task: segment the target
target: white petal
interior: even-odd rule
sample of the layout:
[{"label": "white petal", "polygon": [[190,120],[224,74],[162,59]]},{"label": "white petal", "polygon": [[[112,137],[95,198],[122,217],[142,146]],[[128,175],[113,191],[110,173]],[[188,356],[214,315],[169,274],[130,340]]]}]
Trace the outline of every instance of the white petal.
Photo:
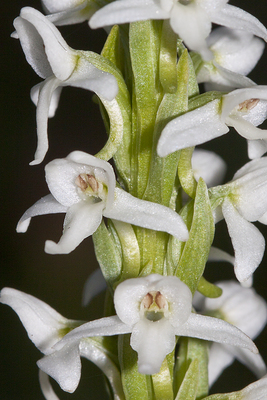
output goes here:
[{"label": "white petal", "polygon": [[188,232],[185,224],[179,214],[169,208],[162,205],[139,199],[122,190],[123,189],[115,188],[115,199],[113,204],[105,209],[103,213],[104,216],[146,228],[166,232],[176,237],[182,241],[186,241],[188,238]]},{"label": "white petal", "polygon": [[32,296],[17,290],[9,288],[4,288],[1,292],[0,302],[8,305],[16,312],[25,328],[29,337],[38,349],[45,354],[51,353],[52,347],[61,337],[60,330],[65,329],[75,321],[68,320],[61,315],[48,305],[42,301]]},{"label": "white petal", "polygon": [[97,346],[97,342],[94,346],[93,342],[87,339],[85,339],[80,341],[80,355],[86,358],[91,361],[101,369],[108,379],[109,383],[112,388],[115,400],[123,399],[124,397],[121,380],[121,376],[118,368],[112,360],[102,349]]},{"label": "white petal", "polygon": [[[226,368],[232,364],[234,360],[234,356],[229,352],[226,350],[226,346],[222,345],[223,344],[212,343],[212,344],[209,350],[209,363],[208,365],[209,383],[210,388],[213,384],[218,378],[224,370]],[[248,352],[251,354],[255,355],[254,353]]]},{"label": "white petal", "polygon": [[[49,189],[55,198],[62,204],[66,206],[70,206],[81,201],[81,198],[79,194],[77,185],[75,183],[76,178],[81,174],[85,173],[94,176],[96,180],[104,184],[108,189],[108,193],[107,204],[112,203],[114,198],[115,176],[112,168],[109,163],[92,156],[86,153],[77,151],[69,154],[69,156],[63,159],[56,159],[47,164],[45,168],[46,175],[46,179]],[[89,196],[87,201],[90,201]]]},{"label": "white petal", "polygon": [[14,26],[16,30],[17,36],[13,35],[13,37],[18,37],[19,39],[27,61],[38,75],[43,78],[46,78],[52,75],[53,73],[52,69],[48,61],[43,45],[43,41],[41,37],[38,33],[33,25],[25,19],[19,17],[14,20]]},{"label": "white petal", "polygon": [[94,233],[100,224],[102,219],[102,214],[104,203],[102,202],[91,204],[84,201],[80,201],[80,202],[71,206],[68,210],[65,218],[63,235],[61,237],[58,243],[48,240],[45,244],[45,252],[52,254],[68,254],[72,251],[86,238]]},{"label": "white petal", "polygon": [[255,67],[263,52],[264,48],[264,42],[250,33],[242,30],[232,29],[224,27],[219,27],[213,31],[207,39],[207,44],[215,55],[215,61],[223,68],[245,76]]},{"label": "white petal", "polygon": [[30,223],[31,218],[35,216],[47,214],[60,213],[64,213],[67,211],[67,207],[62,205],[56,201],[52,195],[47,195],[39,200],[23,214],[18,223],[16,228],[17,232],[21,232],[22,233],[26,232]]},{"label": "white petal", "polygon": [[242,396],[242,400],[264,400],[266,399],[267,385],[267,377],[264,377],[259,380],[249,385],[239,392]]},{"label": "white petal", "polygon": [[248,368],[255,374],[257,378],[259,378],[263,377],[266,373],[267,372],[265,363],[263,359],[260,354],[256,354],[252,353],[248,350],[230,346],[229,347],[228,351],[232,354],[233,354],[236,359],[243,364]]},{"label": "white petal", "polygon": [[174,276],[164,276],[157,274],[152,274],[142,278],[134,278],[126,280],[118,285],[114,294],[114,303],[117,315],[127,325],[132,326],[140,320],[140,303],[147,293],[152,292],[160,292],[171,306],[171,310],[168,314],[168,319],[173,326],[180,324],[186,321],[191,313],[192,297],[190,289],[178,278]]},{"label": "white petal", "polygon": [[165,11],[159,6],[158,6],[156,1],[150,0],[119,0],[107,5],[99,10],[94,14],[90,20],[89,25],[93,29],[105,26],[110,26],[116,24],[138,21],[150,19],[164,19],[169,18],[169,13]]},{"label": "white petal", "polygon": [[220,343],[228,344],[248,349],[254,353],[258,353],[257,348],[250,338],[244,334],[244,333],[234,326],[220,319],[211,317],[204,316],[192,313],[189,318],[184,324],[180,326],[175,328],[175,334],[179,336],[185,336],[198,338],[200,339],[212,341]]},{"label": "white petal", "polygon": [[[57,0],[56,2],[53,0],[41,0],[43,7],[46,11],[50,13],[54,13],[62,11],[68,9],[72,10],[71,9],[77,6],[77,4],[78,4],[82,3],[78,0]],[[81,2],[86,4],[86,1],[83,1]]]},{"label": "white petal", "polygon": [[76,66],[77,58],[76,52],[73,51],[67,44],[57,29],[43,14],[36,10],[30,7],[24,7],[21,11],[20,16],[32,24],[42,38],[45,49],[44,49],[53,72],[58,79],[62,81],[67,79],[71,74]]},{"label": "white petal", "polygon": [[264,39],[267,42],[267,31],[263,24],[260,23],[258,19],[253,16],[245,11],[237,7],[232,6],[228,4],[218,12],[212,14],[212,22],[221,25],[231,28],[244,30]]},{"label": "white petal", "polygon": [[243,177],[247,180],[246,175],[247,175],[252,172],[255,172],[261,174],[261,169],[264,169],[264,171],[267,167],[267,157],[263,157],[263,158],[256,160],[251,161],[247,163],[236,172],[233,177],[233,181],[237,180]]},{"label": "white petal", "polygon": [[231,238],[235,253],[235,272],[237,279],[241,282],[245,281],[251,276],[262,260],[265,246],[265,242],[264,238],[257,228],[242,217],[228,199],[226,198],[223,203],[222,208],[223,214],[227,224],[229,234]]},{"label": "white petal", "polygon": [[264,299],[256,293],[253,288],[245,288],[235,281],[224,281],[215,283],[224,291],[219,298],[210,299],[206,298],[205,300],[204,309],[206,313],[212,310],[219,310],[223,315],[223,319],[237,327],[253,339],[257,337],[267,323],[267,305]]},{"label": "white petal", "polygon": [[212,187],[221,184],[225,175],[227,166],[226,162],[218,155],[215,153],[207,150],[199,149],[195,149],[193,153],[191,162],[194,175],[195,179],[198,181],[201,176],[203,178],[208,187]]},{"label": "white petal", "polygon": [[[57,87],[53,92],[51,98],[49,106],[48,116],[49,118],[54,117],[56,110],[57,110],[60,96],[61,95],[62,87]],[[31,99],[37,107],[39,96],[40,91],[44,84],[43,82],[32,87],[30,94],[31,98]]]},{"label": "white petal", "polygon": [[42,392],[46,400],[60,400],[55,393],[49,381],[49,376],[40,369],[39,370],[39,381]]},{"label": "white petal", "polygon": [[110,336],[128,333],[130,333],[132,329],[127,325],[120,320],[117,316],[111,316],[88,322],[71,331],[71,332],[64,336],[62,340],[55,344],[54,349],[59,350],[63,348],[69,344],[76,342],[88,337],[99,336]]},{"label": "white petal", "polygon": [[116,78],[110,73],[101,70],[96,67],[91,63],[80,52],[80,57],[76,67],[74,71],[70,77],[65,82],[65,84],[90,90],[101,96],[106,100],[110,101],[115,98],[118,92],[118,86]]},{"label": "white petal", "polygon": [[267,140],[248,140],[248,157],[251,159],[259,158],[267,152]]},{"label": "white petal", "polygon": [[242,116],[236,114],[232,114],[225,119],[226,124],[235,128],[236,131],[242,136],[247,139],[254,140],[258,139],[262,139],[266,140],[267,138],[267,130],[264,130],[256,127],[251,123],[243,118],[242,117]]},{"label": "white petal", "polygon": [[103,291],[107,288],[107,285],[101,270],[99,267],[97,270],[90,274],[86,281],[84,285],[82,297],[82,305],[84,306],[88,305],[91,300],[97,295]]},{"label": "white petal", "polygon": [[48,117],[53,95],[60,85],[60,81],[52,75],[51,77],[46,79],[40,86],[38,98],[36,114],[37,128],[37,138],[38,142],[34,160],[29,165],[34,165],[38,164],[43,161],[48,149],[48,140],[47,133]]},{"label": "white petal", "polygon": [[175,337],[174,330],[168,320],[164,319],[153,322],[144,318],[135,325],[131,336],[130,345],[138,354],[138,369],[140,373],[150,375],[158,373],[162,363],[167,354],[168,354],[175,348]]},{"label": "white petal", "polygon": [[206,42],[206,38],[209,34],[211,30],[211,22],[206,12],[194,2],[184,5],[179,2],[175,3],[171,12],[170,24],[173,30],[178,34],[188,47],[192,50],[198,51],[206,61],[212,59],[212,54],[208,48]]},{"label": "white petal", "polygon": [[218,248],[216,248],[212,246],[208,257],[208,261],[212,262],[215,261],[225,261],[231,263],[233,266],[235,262],[235,258],[229,254],[222,250]]},{"label": "white petal", "polygon": [[246,100],[253,99],[260,99],[267,100],[267,86],[255,86],[248,88],[235,90],[223,96],[222,105],[222,111],[221,115],[222,121],[226,121],[225,120],[231,113],[234,108]]},{"label": "white petal", "polygon": [[229,128],[221,120],[219,113],[219,108],[220,100],[214,100],[204,106],[184,114],[170,121],[162,131],[158,144],[157,151],[160,157],[164,157],[172,153],[177,150],[201,144],[218,137],[228,132]]},{"label": "white petal", "polygon": [[73,393],[78,386],[81,374],[81,365],[79,349],[79,342],[67,343],[60,351],[55,351],[49,355],[41,359],[37,363],[38,367],[47,374],[56,380],[60,386],[63,390],[68,392]]},{"label": "white petal", "polygon": [[90,19],[91,14],[93,13],[93,9],[87,11],[86,8],[87,4],[87,0],[84,1],[84,2],[72,8],[50,14],[46,16],[46,18],[57,26],[69,25],[74,24],[81,23],[85,21]]}]

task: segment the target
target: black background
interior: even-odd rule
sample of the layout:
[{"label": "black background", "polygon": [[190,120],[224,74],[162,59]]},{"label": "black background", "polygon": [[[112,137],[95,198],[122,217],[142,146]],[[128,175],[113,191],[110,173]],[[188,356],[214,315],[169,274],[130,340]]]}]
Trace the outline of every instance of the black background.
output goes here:
[{"label": "black background", "polygon": [[[29,6],[42,10],[40,2],[36,0],[13,0],[3,2],[1,6],[1,97],[1,143],[0,147],[1,183],[0,187],[1,199],[1,253],[0,288],[8,286],[18,289],[42,299],[67,318],[85,320],[90,320],[100,317],[103,304],[103,295],[98,296],[87,308],[81,308],[81,294],[85,280],[93,270],[97,268],[91,238],[87,239],[74,251],[69,255],[46,255],[43,250],[45,239],[58,240],[61,234],[63,215],[41,216],[33,219],[27,234],[17,234],[15,230],[16,224],[23,212],[37,200],[49,192],[44,177],[44,165],[55,158],[64,157],[74,150],[83,150],[95,155],[105,142],[105,132],[97,106],[91,100],[92,94],[88,91],[68,87],[63,89],[59,107],[55,117],[49,121],[49,151],[42,165],[29,167],[29,162],[33,159],[36,143],[35,107],[30,100],[29,95],[30,88],[41,80],[27,63],[18,41],[9,37],[13,29],[12,23],[22,7]],[[36,361],[42,356],[29,339],[16,314],[8,307],[0,305],[0,400],[32,400],[43,399],[39,386]],[[227,135],[203,146],[219,153],[229,164],[226,180],[230,180],[236,170],[248,161],[245,140],[240,138],[234,131]],[[54,386],[61,399],[103,399],[107,398],[101,372],[86,360],[83,365],[81,382],[76,392],[71,395],[61,391],[56,383]],[[60,28],[68,44],[73,48],[100,52],[106,36],[103,30],[91,31],[86,23]],[[239,390],[255,379],[252,374],[236,362],[234,366],[225,371],[213,388],[213,392]],[[267,26],[267,9],[266,0],[256,2],[236,0],[231,2],[256,16],[262,22]],[[234,278],[232,267],[223,263],[219,265],[207,264],[206,277],[213,280]],[[267,299],[266,286],[267,270],[266,257],[254,275],[255,286],[258,292]],[[221,222],[217,227],[215,245],[232,252],[230,240],[226,232],[225,224]],[[259,84],[267,84],[266,70],[267,64],[266,52],[250,77]],[[267,362],[266,329],[256,342]],[[267,228],[260,225],[261,231],[267,236]]]}]

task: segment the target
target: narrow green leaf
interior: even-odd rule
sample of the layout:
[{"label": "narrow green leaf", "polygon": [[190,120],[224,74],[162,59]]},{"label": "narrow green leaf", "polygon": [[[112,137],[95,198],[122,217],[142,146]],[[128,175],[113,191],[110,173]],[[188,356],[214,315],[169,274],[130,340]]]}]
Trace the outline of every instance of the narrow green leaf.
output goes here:
[{"label": "narrow green leaf", "polygon": [[177,88],[177,76],[176,72],[177,56],[177,34],[173,30],[170,25],[169,20],[164,20],[162,27],[161,43],[160,50],[160,62],[159,66],[160,76],[160,81],[163,88],[166,93],[172,93],[176,92]]},{"label": "narrow green leaf", "polygon": [[181,258],[175,274],[185,283],[188,285],[193,294],[196,291],[198,284],[204,270],[214,235],[214,223],[207,188],[205,183],[201,177],[198,183],[194,205],[194,213],[191,227],[187,225],[190,230],[188,240],[185,244]]},{"label": "narrow green leaf", "polygon": [[183,381],[180,387],[176,397],[175,400],[195,400],[197,391],[199,375],[199,363],[197,359],[196,359],[191,362],[189,367],[186,373]]},{"label": "narrow green leaf", "polygon": [[[169,366],[166,357],[161,366],[160,372],[154,375],[152,375],[152,380],[155,398],[157,400],[172,400],[173,398],[172,374],[171,374]],[[173,351],[172,353],[172,359],[173,357]]]},{"label": "narrow green leaf", "polygon": [[96,231],[93,235],[93,239],[96,257],[101,269],[107,283],[112,287],[121,274],[122,266],[121,254],[116,244],[112,235],[108,229],[103,221],[102,221],[100,225]]},{"label": "narrow green leaf", "polygon": [[197,289],[201,294],[207,297],[211,298],[215,298],[220,297],[222,293],[222,289],[215,285],[209,282],[202,276],[200,279]]}]

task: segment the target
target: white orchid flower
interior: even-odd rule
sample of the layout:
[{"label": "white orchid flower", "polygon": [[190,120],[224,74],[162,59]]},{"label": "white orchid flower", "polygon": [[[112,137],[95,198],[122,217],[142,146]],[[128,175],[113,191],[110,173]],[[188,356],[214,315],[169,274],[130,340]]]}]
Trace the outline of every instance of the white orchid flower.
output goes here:
[{"label": "white orchid flower", "polygon": [[[223,291],[222,295],[215,299],[205,298],[200,310],[205,314],[212,315],[221,315],[222,319],[234,325],[248,335],[251,339],[255,339],[260,333],[265,326],[267,321],[267,305],[264,299],[256,293],[253,288],[245,288],[235,281],[225,281],[216,283]],[[245,365],[259,378],[266,374],[266,366],[260,354],[255,354],[245,349],[238,348],[224,344],[212,343],[209,352],[209,385],[211,386],[217,379],[225,368],[232,364],[235,358]]]},{"label": "white orchid flower", "polygon": [[83,239],[93,234],[100,224],[103,216],[146,228],[166,232],[185,242],[188,238],[188,232],[185,224],[179,214],[165,206],[136,198],[116,186],[116,181],[113,169],[109,163],[81,151],[76,151],[69,154],[66,158],[54,160],[45,166],[47,184],[51,194],[41,199],[26,211],[20,220],[17,227],[17,232],[26,232],[32,216],[61,212],[66,213],[63,235],[57,244],[51,241],[46,241],[45,252],[52,254],[63,254],[69,253],[77,247]]},{"label": "white orchid flower", "polygon": [[218,185],[222,182],[226,172],[227,165],[225,161],[221,157],[215,153],[211,151],[196,148],[193,153],[191,161],[193,173],[196,180],[198,181],[201,176],[206,183],[207,187],[212,187]]},{"label": "white orchid flower", "polygon": [[214,57],[211,61],[202,62],[197,70],[197,77],[198,83],[206,82],[205,87],[206,91],[215,90],[228,91],[231,89],[249,87],[254,85],[253,81],[246,77],[256,65],[262,54],[265,46],[264,42],[249,32],[245,32],[241,30],[220,27],[211,32],[207,40],[207,44]]},{"label": "white orchid flower", "polygon": [[211,31],[211,27],[212,23],[246,31],[267,40],[267,30],[256,18],[241,9],[227,4],[228,0],[188,0],[184,1],[170,0],[117,0],[97,11],[92,17],[89,23],[91,29],[118,24],[151,19],[170,19],[170,23],[173,29],[180,37],[190,49],[198,52],[202,55],[203,59],[208,60],[212,58],[212,54],[208,48],[205,40]]},{"label": "white orchid flower", "polygon": [[95,2],[88,0],[57,0],[56,2],[53,0],[42,0],[42,4],[45,11],[49,20],[58,26],[63,25],[67,25],[79,23],[83,22],[90,19],[91,15],[95,12],[97,8]]},{"label": "white orchid flower", "polygon": [[223,218],[225,219],[232,242],[235,253],[235,264],[234,268],[237,279],[241,282],[245,282],[250,278],[262,259],[265,247],[265,241],[263,236],[260,232],[251,222],[258,221],[267,224],[267,177],[267,157],[254,160],[246,164],[239,170],[235,174],[232,181],[226,185],[211,189],[211,193],[219,193],[221,189],[225,194],[223,195],[221,204],[216,209],[214,213],[216,223]]},{"label": "white orchid flower", "polygon": [[26,7],[21,10],[20,16],[14,20],[14,26],[16,30],[12,37],[19,38],[25,55],[28,62],[39,76],[45,79],[42,83],[37,85],[32,88],[31,95],[32,99],[37,106],[37,130],[38,144],[35,156],[35,160],[30,164],[37,164],[42,161],[48,149],[47,126],[48,116],[53,116],[57,107],[61,89],[64,86],[71,86],[83,88],[93,91],[105,99],[110,101],[117,95],[118,89],[116,78],[111,74],[103,71],[95,66],[92,62],[92,58],[88,52],[78,51],[71,49],[67,44],[55,26],[40,12],[30,7]]},{"label": "white orchid flower", "polygon": [[227,94],[222,96],[222,99],[216,99],[201,107],[175,118],[166,125],[161,134],[158,144],[157,150],[160,157],[164,157],[174,152],[174,151],[204,143],[221,136],[229,132],[229,127],[234,127],[239,134],[248,140],[253,147],[253,151],[249,151],[249,158],[259,158],[267,150],[267,131],[256,127],[267,118],[267,86],[255,86],[248,88],[235,90]]},{"label": "white orchid flower", "polygon": [[[63,390],[71,393],[77,388],[81,374],[81,364],[80,357],[87,358],[99,367],[106,375],[115,394],[122,391],[119,371],[103,349],[97,342],[89,339],[84,339],[66,346],[60,351],[55,353],[54,346],[57,343],[70,331],[84,322],[81,321],[69,320],[65,318],[44,302],[30,295],[11,288],[5,288],[1,290],[0,302],[8,305],[16,312],[25,328],[30,339],[35,345],[45,356],[49,357],[50,362],[48,375],[55,378]],[[39,376],[41,388],[46,398],[53,400],[58,399],[53,390],[49,382],[46,372],[42,371],[42,364],[46,365],[46,357],[37,363],[41,370]]]},{"label": "white orchid flower", "polygon": [[53,362],[53,357],[57,358],[57,354],[66,351],[65,349],[74,345],[78,346],[79,341],[84,338],[94,336],[107,336],[131,333],[131,347],[138,352],[138,367],[140,373],[152,375],[158,372],[166,355],[174,349],[176,343],[175,335],[195,337],[206,340],[226,343],[247,348],[257,354],[257,350],[251,339],[238,329],[225,321],[215,318],[199,315],[191,312],[192,302],[192,296],[189,289],[179,278],[172,276],[164,277],[156,273],[143,278],[135,278],[124,281],[117,286],[114,296],[114,304],[117,315],[89,322],[73,330],[54,346],[55,352],[39,361],[39,367],[49,374],[50,366]]}]

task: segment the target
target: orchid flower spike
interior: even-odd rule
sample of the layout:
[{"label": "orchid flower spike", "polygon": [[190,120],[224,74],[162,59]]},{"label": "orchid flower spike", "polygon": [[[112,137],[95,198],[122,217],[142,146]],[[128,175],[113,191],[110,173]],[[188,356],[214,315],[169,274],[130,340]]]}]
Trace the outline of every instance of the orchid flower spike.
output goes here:
[{"label": "orchid flower spike", "polygon": [[[98,366],[106,375],[114,392],[118,393],[122,391],[119,371],[101,344],[89,339],[85,339],[69,344],[60,351],[55,352],[54,345],[60,341],[66,334],[76,327],[81,325],[82,321],[69,320],[65,318],[44,302],[30,295],[11,288],[5,288],[1,290],[0,302],[8,305],[16,312],[25,328],[30,339],[35,345],[46,357],[36,362],[41,370],[39,377],[41,388],[46,399],[57,399],[50,384],[46,373],[57,381],[63,390],[69,392],[74,392],[78,385],[81,375],[81,356],[88,359]],[[46,360],[50,360],[47,368]]]},{"label": "orchid flower spike", "polygon": [[214,57],[211,61],[202,61],[196,70],[198,83],[206,82],[205,87],[206,91],[214,90],[227,91],[232,89],[253,86],[255,83],[246,77],[256,65],[262,54],[265,46],[264,42],[249,32],[245,32],[241,30],[220,27],[211,32],[207,40],[207,44]]},{"label": "orchid flower spike", "polygon": [[206,43],[206,39],[211,31],[211,27],[212,23],[246,31],[267,40],[267,30],[256,18],[239,8],[226,4],[228,0],[158,0],[117,0],[105,6],[94,14],[89,23],[91,28],[95,28],[143,20],[154,19],[170,19],[170,24],[172,28],[180,37],[190,49],[199,52],[202,56],[204,60],[209,60],[213,57]]},{"label": "orchid flower spike", "polygon": [[264,253],[265,245],[265,241],[263,236],[260,232],[251,222],[258,221],[267,225],[267,157],[251,161],[238,170],[230,183],[210,189],[211,202],[218,201],[214,214],[215,222],[219,221],[223,218],[225,219],[235,252],[235,264],[234,268],[237,279],[241,282],[246,282],[251,276],[260,263]]},{"label": "orchid flower spike", "polygon": [[[89,322],[73,330],[54,346],[55,354],[72,345],[87,337],[98,336],[107,336],[131,333],[130,345],[138,354],[138,367],[140,373],[151,375],[158,372],[164,359],[174,348],[176,343],[175,336],[187,336],[229,344],[246,348],[257,354],[256,347],[248,336],[232,325],[220,319],[199,315],[191,312],[192,304],[192,294],[188,287],[178,278],[174,276],[162,276],[155,273],[146,277],[129,279],[119,284],[114,292],[114,304],[117,315]],[[53,362],[53,354],[45,357],[47,366]],[[49,373],[49,368],[45,369],[41,366],[44,371]]]},{"label": "orchid flower spike", "polygon": [[[223,291],[222,295],[216,299],[204,298],[201,310],[203,314],[221,316],[222,319],[234,325],[248,335],[251,339],[255,339],[260,333],[267,323],[267,305],[264,299],[256,293],[253,288],[245,288],[235,281],[225,281],[216,283]],[[260,354],[255,354],[245,349],[235,347],[223,344],[212,343],[209,352],[209,384],[211,387],[226,367],[232,364],[235,358],[245,365],[259,378],[263,377],[266,373],[266,366]]]},{"label": "orchid flower spike", "polygon": [[69,154],[66,158],[54,160],[45,166],[47,184],[51,194],[42,198],[25,212],[18,224],[17,232],[26,232],[32,216],[54,213],[66,213],[63,235],[57,244],[51,241],[46,241],[45,252],[52,254],[66,254],[72,251],[87,237],[93,234],[101,223],[103,216],[150,229],[166,232],[185,242],[188,238],[188,232],[185,224],[179,214],[165,206],[136,198],[116,186],[115,174],[111,165],[105,161],[80,151],[76,151]]},{"label": "orchid flower spike", "polygon": [[177,150],[198,145],[204,143],[221,136],[229,132],[229,127],[233,127],[240,135],[249,140],[250,145],[249,150],[249,158],[260,158],[267,150],[267,131],[256,127],[267,118],[267,86],[254,86],[249,88],[235,90],[225,95],[220,99],[216,99],[203,106],[188,112],[170,121],[162,131],[158,144],[157,151],[160,157],[164,157],[172,153]]},{"label": "orchid flower spike", "polygon": [[40,12],[30,7],[26,7],[21,10],[20,16],[14,20],[14,26],[16,31],[12,36],[19,39],[28,62],[39,76],[45,79],[44,82],[33,87],[31,91],[31,96],[33,101],[37,106],[37,130],[38,144],[34,160],[31,164],[37,164],[42,162],[48,149],[47,126],[48,116],[52,117],[56,111],[62,86],[69,86],[79,87],[93,91],[105,99],[110,101],[117,95],[118,89],[116,78],[111,74],[103,71],[94,65],[95,59],[95,54],[91,52],[76,51],[69,47],[55,26]]},{"label": "orchid flower spike", "polygon": [[58,26],[63,25],[67,25],[80,23],[90,19],[91,15],[97,10],[97,5],[93,1],[89,0],[60,0],[55,2],[54,0],[41,0],[44,9],[47,14],[48,19],[56,25]]}]

